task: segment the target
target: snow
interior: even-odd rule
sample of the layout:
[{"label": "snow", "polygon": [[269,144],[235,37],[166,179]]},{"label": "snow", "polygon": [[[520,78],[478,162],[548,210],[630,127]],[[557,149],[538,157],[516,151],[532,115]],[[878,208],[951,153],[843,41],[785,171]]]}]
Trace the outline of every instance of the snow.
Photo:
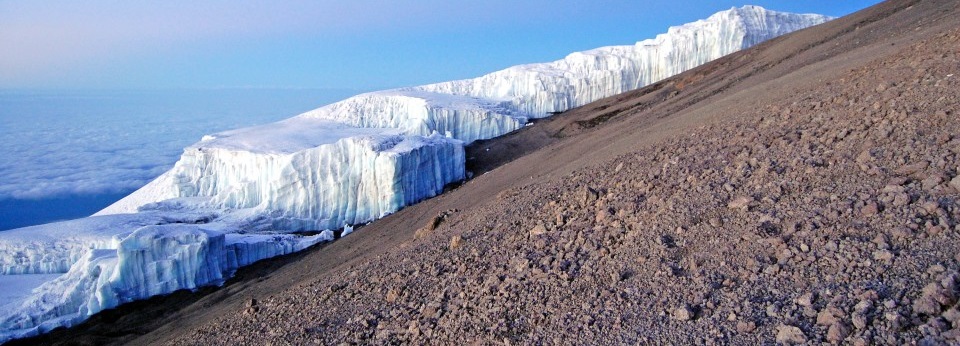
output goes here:
[{"label": "snow", "polygon": [[[309,124],[326,121],[307,118],[295,118],[279,124],[281,128],[246,130],[213,136],[218,137],[186,149],[181,159],[174,168],[141,189],[97,214],[130,213],[157,208],[184,208],[185,198],[200,197],[192,200],[197,206],[217,210],[254,209],[270,217],[273,229],[292,231],[336,229],[345,224],[368,222],[442,192],[446,184],[461,180],[465,177],[463,142],[436,134],[425,136],[400,135],[395,129],[361,129],[357,128],[290,126],[290,123]],[[315,131],[318,138],[309,142],[314,146],[289,141],[306,134],[287,134],[281,129]],[[252,140],[246,134],[271,143],[265,145],[265,150],[245,150]],[[344,128],[351,136],[338,136]]]},{"label": "snow", "polygon": [[341,237],[348,235],[354,231],[354,229],[351,225],[347,224],[348,225],[344,225],[343,230],[341,234]]},{"label": "snow", "polygon": [[[222,284],[236,269],[262,259],[299,251],[319,242],[333,240],[332,231],[312,236],[302,236],[276,233],[242,234],[249,224],[217,221],[206,223],[206,219],[182,219],[179,212],[155,212],[101,216],[15,230],[15,237],[4,237],[5,255],[18,247],[29,248],[46,245],[52,248],[81,249],[79,257],[65,270],[58,266],[34,265],[46,263],[52,257],[76,256],[77,250],[40,258],[9,256],[0,258],[4,266],[27,275],[2,275],[0,281],[4,286],[5,304],[0,305],[0,340],[35,335],[60,326],[70,326],[100,311],[131,301],[185,289],[194,289],[201,286]],[[55,237],[67,229],[84,237]],[[33,238],[24,233],[38,234]]]},{"label": "snow", "polygon": [[[500,136],[525,126],[530,118],[539,118],[646,85],[778,35],[829,20],[825,16],[785,14],[749,6],[719,13],[705,20],[671,28],[666,34],[628,46],[615,46],[574,53],[559,61],[517,66],[476,78],[358,95],[279,122],[209,135],[185,150],[175,166],[139,190],[89,218],[20,229],[0,233],[0,273],[7,275],[46,274],[59,276],[39,286],[23,299],[27,280],[18,281],[18,293],[0,311],[0,340],[43,332],[58,326],[69,326],[97,312],[130,301],[184,289],[221,284],[238,268],[262,259],[293,252],[333,238],[333,229],[343,228],[343,236],[351,233],[354,225],[369,222],[442,192],[446,185],[466,178],[464,143]],[[324,231],[310,237],[295,235],[294,231]]]},{"label": "snow", "polygon": [[16,303],[29,297],[34,288],[38,287],[44,283],[55,279],[63,274],[24,274],[22,275],[0,275],[0,287],[4,288],[0,292],[0,311],[8,308],[4,306],[8,304],[16,305]]},{"label": "snow", "polygon": [[515,66],[477,78],[433,84],[405,89],[475,97],[506,102],[505,106],[533,118],[546,117],[552,112],[564,111],[600,99],[643,87],[723,56],[751,46],[771,38],[828,21],[830,17],[812,14],[801,15],[771,11],[755,6],[746,6],[718,13],[706,19],[670,28],[668,32],[630,46],[610,46],[571,54],[561,60],[546,63]]},{"label": "snow", "polygon": [[510,108],[509,104],[476,97],[415,90],[389,90],[358,95],[350,98],[300,115],[296,119],[324,119],[336,121],[360,127],[377,128],[397,128],[410,135],[429,135],[433,133],[450,134],[450,137],[469,143],[476,140],[494,138],[521,128],[528,120],[526,116]]}]

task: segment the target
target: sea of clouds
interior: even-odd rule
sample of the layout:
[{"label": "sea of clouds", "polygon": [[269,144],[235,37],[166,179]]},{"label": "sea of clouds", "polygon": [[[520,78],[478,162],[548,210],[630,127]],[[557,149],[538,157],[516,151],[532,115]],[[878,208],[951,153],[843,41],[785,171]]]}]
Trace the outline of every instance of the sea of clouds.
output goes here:
[{"label": "sea of clouds", "polygon": [[0,149],[4,159],[0,160],[0,209],[11,200],[38,200],[71,196],[97,195],[126,192],[139,188],[171,167],[176,162],[184,147],[196,142],[205,134],[280,120],[358,93],[349,90],[288,89],[208,89],[204,90],[120,91],[0,91]]}]

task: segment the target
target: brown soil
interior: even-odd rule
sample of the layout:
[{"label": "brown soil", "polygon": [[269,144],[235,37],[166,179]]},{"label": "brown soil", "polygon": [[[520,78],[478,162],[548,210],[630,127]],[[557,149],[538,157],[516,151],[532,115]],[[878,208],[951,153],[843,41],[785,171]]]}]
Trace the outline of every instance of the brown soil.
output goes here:
[{"label": "brown soil", "polygon": [[461,343],[583,344],[664,343],[689,344],[834,343],[873,344],[960,343],[960,225],[960,121],[960,14],[956,0],[889,1],[844,18],[762,44],[649,87],[583,106],[503,138],[478,144],[467,153],[478,176],[446,194],[401,211],[340,240],[296,256],[257,263],[219,290],[176,294],[102,314],[74,329],[60,330],[26,343],[318,344]]}]

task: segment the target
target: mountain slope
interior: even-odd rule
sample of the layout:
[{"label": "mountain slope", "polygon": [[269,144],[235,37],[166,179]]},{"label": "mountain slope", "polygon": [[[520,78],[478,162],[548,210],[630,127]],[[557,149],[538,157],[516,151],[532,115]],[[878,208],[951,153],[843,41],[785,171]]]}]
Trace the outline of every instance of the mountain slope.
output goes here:
[{"label": "mountain slope", "polygon": [[[256,290],[227,297],[224,309],[187,333],[164,328],[153,336],[176,335],[178,342],[285,340],[332,342],[504,341],[529,343],[672,342],[755,343],[841,340],[888,344],[923,340],[953,341],[957,262],[957,217],[956,164],[958,99],[955,76],[960,43],[955,2],[921,1],[911,3],[889,2],[829,24],[770,42],[651,87],[574,110],[562,118],[539,123],[525,132],[560,130],[568,135],[541,150],[504,165],[429,204],[414,207],[365,230],[364,237],[339,242],[293,265],[290,274],[348,247],[366,248],[382,234],[378,227],[408,227],[405,245],[331,268],[295,281],[297,286],[279,293]],[[459,209],[433,231],[416,240],[413,231],[447,208]],[[283,271],[257,288],[285,281]]]},{"label": "mountain slope", "polygon": [[[186,149],[175,166],[147,185],[91,217],[0,233],[0,274],[7,283],[24,289],[0,302],[0,340],[37,334],[61,326],[70,326],[102,310],[151,296],[224,283],[238,268],[265,258],[291,253],[335,238],[333,231],[372,221],[443,192],[448,186],[467,177],[464,143],[493,138],[524,127],[528,120],[634,88],[781,34],[829,20],[822,15],[781,13],[749,6],[721,12],[707,19],[670,29],[667,33],[633,46],[609,47],[574,54],[554,63],[522,65],[471,80],[362,94],[280,122],[204,136],[202,140]],[[29,274],[65,274],[32,290],[27,285],[40,283]]]},{"label": "mountain slope", "polygon": [[[760,342],[833,341],[897,344],[921,340],[955,342],[957,269],[957,125],[958,9],[953,1],[887,2],[827,24],[768,42],[657,84],[575,109],[501,139],[476,144],[490,157],[473,157],[491,171],[442,196],[403,210],[272,272],[252,272],[152,325],[160,327],[134,342],[206,343],[211,342],[418,342],[500,341],[538,343],[662,342],[755,344]],[[524,144],[542,148],[504,165]]]}]

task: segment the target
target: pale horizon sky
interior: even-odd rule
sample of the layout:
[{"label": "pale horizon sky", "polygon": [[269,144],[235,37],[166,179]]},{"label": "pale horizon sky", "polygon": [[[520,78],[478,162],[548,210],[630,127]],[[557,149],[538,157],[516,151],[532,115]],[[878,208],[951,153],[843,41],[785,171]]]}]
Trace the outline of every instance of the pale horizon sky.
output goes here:
[{"label": "pale horizon sky", "polygon": [[517,64],[558,60],[569,53],[603,46],[631,44],[666,31],[667,27],[702,19],[718,11],[750,4],[780,11],[843,16],[879,2],[874,0],[754,1],[654,1],[500,0],[463,2],[444,0],[404,1],[357,0],[353,1],[164,1],[0,1],[0,73],[0,89],[56,89],[257,88],[319,88],[373,90],[474,77]]}]

